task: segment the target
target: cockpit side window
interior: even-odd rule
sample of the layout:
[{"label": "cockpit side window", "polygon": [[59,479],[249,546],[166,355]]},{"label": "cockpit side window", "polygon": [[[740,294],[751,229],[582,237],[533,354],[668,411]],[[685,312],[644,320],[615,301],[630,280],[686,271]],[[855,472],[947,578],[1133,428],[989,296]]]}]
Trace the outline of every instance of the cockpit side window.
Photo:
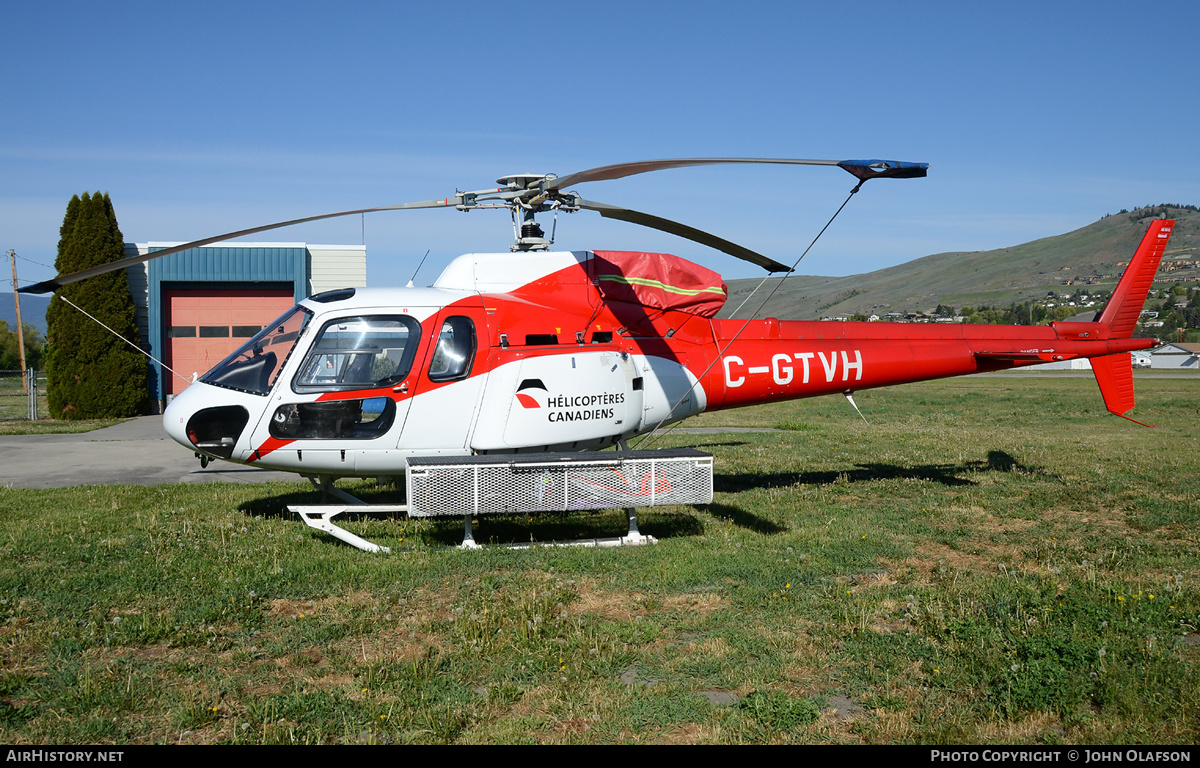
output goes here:
[{"label": "cockpit side window", "polygon": [[372,389],[393,385],[404,379],[410,371],[420,339],[420,325],[413,317],[401,316],[363,316],[342,318],[328,322],[322,327],[298,372],[292,387],[297,393]]},{"label": "cockpit side window", "polygon": [[442,325],[437,343],[432,355],[428,373],[429,379],[435,382],[444,382],[464,378],[469,375],[476,348],[476,340],[474,323],[470,318],[463,316],[453,316],[445,319]]},{"label": "cockpit side window", "polygon": [[275,321],[267,325],[241,347],[199,379],[209,384],[259,395],[268,395],[312,315],[305,307],[296,306]]}]

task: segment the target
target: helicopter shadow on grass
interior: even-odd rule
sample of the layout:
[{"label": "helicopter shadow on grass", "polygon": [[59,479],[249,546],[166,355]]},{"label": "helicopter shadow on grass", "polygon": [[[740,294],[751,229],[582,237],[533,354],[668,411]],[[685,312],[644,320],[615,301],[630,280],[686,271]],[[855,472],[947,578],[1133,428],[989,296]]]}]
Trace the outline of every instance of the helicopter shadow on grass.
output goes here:
[{"label": "helicopter shadow on grass", "polygon": [[[991,450],[985,460],[950,464],[899,465],[876,463],[858,464],[855,469],[805,472],[714,474],[715,493],[736,494],[754,489],[791,487],[797,485],[828,485],[838,482],[856,483],[900,479],[926,480],[950,487],[977,486],[976,480],[961,476],[985,471],[1016,472],[1054,479],[1058,477],[1041,468],[1022,464],[1015,456],[1003,450]],[[562,543],[621,536],[626,532],[627,519],[623,509],[473,516],[473,535],[478,542],[491,544]],[[640,508],[637,515],[640,533],[660,539],[703,535],[705,525],[694,513],[698,509],[745,529],[769,536],[787,531],[786,527],[734,504],[715,502],[702,507]],[[286,507],[332,503],[317,489],[254,498],[239,505],[238,510],[249,516],[290,520],[296,517]],[[457,516],[433,518],[421,522],[427,526],[418,536],[432,546],[457,546],[463,539],[463,518]],[[369,504],[403,503],[403,490],[378,486],[351,490]],[[365,519],[376,521],[398,521],[407,519],[405,512],[360,514],[350,508],[337,518],[343,522]],[[742,443],[706,443],[704,447],[738,445]]]},{"label": "helicopter shadow on grass", "polygon": [[699,450],[707,450],[717,448],[739,447],[749,445],[744,441],[724,441],[722,442],[710,442],[690,444],[687,447],[695,448]]},{"label": "helicopter shadow on grass", "polygon": [[[628,523],[624,509],[522,514],[490,514],[473,516],[473,536],[481,544],[571,543],[581,540],[619,537],[626,534]],[[701,535],[704,527],[693,507],[664,507],[660,508],[639,508],[637,512],[638,526],[642,534],[660,539]],[[248,499],[237,507],[240,512],[249,516],[300,522],[286,507],[340,503],[333,499],[325,500],[318,489]],[[458,515],[432,518],[411,518],[422,527],[416,538],[432,546],[458,546],[463,540],[463,518]],[[403,492],[393,488],[359,489],[351,491],[369,504],[404,504]],[[335,519],[340,524],[363,520],[379,522],[411,520],[404,512],[380,513],[360,513],[351,507]],[[349,546],[330,537],[330,544]]]},{"label": "helicopter shadow on grass", "polygon": [[[575,544],[592,539],[610,539],[626,535],[628,522],[624,509],[608,510],[485,515],[473,518],[473,534],[476,541],[484,545],[528,544]],[[691,507],[639,508],[637,512],[639,533],[661,540],[702,535],[705,528]],[[431,525],[423,538],[431,545],[457,546],[463,539],[463,518],[439,517],[430,521]]]},{"label": "helicopter shadow on grass", "polygon": [[[797,485],[828,485],[838,482],[858,483],[894,479],[916,479],[939,483],[948,487],[975,486],[977,481],[963,476],[984,471],[1017,472],[1052,478],[1058,477],[1040,468],[1024,465],[1014,455],[1002,450],[991,450],[984,461],[969,461],[959,464],[928,464],[909,466],[878,463],[859,463],[855,469],[801,472],[714,474],[714,493],[736,494],[754,489],[791,487]],[[768,535],[784,532],[786,527],[756,515],[740,506],[726,503],[714,503],[707,506],[709,513],[744,528]],[[710,443],[694,447],[709,448],[730,443]]]},{"label": "helicopter shadow on grass", "polygon": [[[271,519],[296,520],[298,516],[286,508],[292,506],[334,505],[343,503],[334,498],[327,497],[318,489],[307,489],[281,494],[268,494],[261,497],[245,501],[238,506],[238,511],[250,516]],[[403,492],[394,488],[385,487],[351,489],[351,493],[369,504],[384,504],[399,505],[405,503]],[[404,512],[386,513],[356,513],[352,507],[338,517],[339,520],[351,520],[362,519],[383,520],[402,519],[406,517]]]},{"label": "helicopter shadow on grass", "polygon": [[[720,474],[714,475],[714,492],[734,494],[755,489],[791,487],[797,485],[828,485],[838,482],[867,482],[894,479],[915,479],[935,482],[949,487],[976,486],[976,481],[959,475],[984,471],[1019,472],[1053,478],[1058,477],[1040,468],[1027,466],[1006,451],[992,449],[984,461],[969,461],[958,465],[944,464],[931,464],[908,466],[876,463],[858,464],[856,469],[833,471]],[[759,517],[738,506],[724,503],[715,503],[708,506],[708,513],[768,536],[786,531],[787,527]]]},{"label": "helicopter shadow on grass", "polygon": [[828,485],[837,482],[857,483],[898,479],[912,479],[933,482],[950,487],[975,486],[977,481],[964,476],[984,471],[1015,472],[1057,479],[1056,475],[1038,467],[1023,465],[1014,455],[1002,450],[991,450],[983,461],[968,461],[958,464],[919,464],[910,466],[879,463],[858,463],[854,469],[802,472],[720,474],[714,475],[714,491],[721,493],[738,493],[757,488],[776,488],[800,485]]}]

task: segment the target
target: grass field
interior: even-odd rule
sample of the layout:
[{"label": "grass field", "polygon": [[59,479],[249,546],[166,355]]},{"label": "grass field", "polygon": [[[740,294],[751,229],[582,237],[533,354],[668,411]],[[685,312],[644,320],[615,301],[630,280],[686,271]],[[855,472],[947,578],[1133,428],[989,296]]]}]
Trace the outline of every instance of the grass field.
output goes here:
[{"label": "grass field", "polygon": [[[1200,379],[1140,379],[1137,418],[1159,426],[1149,430],[1105,414],[1093,381],[1082,378],[1003,377],[953,380],[856,394],[869,426],[839,397],[701,416],[687,426],[781,426],[783,432],[668,435],[654,445],[694,445],[716,456],[716,499],[710,507],[642,510],[641,529],[660,544],[619,550],[553,549],[457,551],[461,522],[351,519],[346,527],[394,550],[392,555],[367,555],[308,529],[282,511],[285,504],[315,500],[301,485],[189,485],[0,491],[0,742],[136,742],[975,743],[1200,743],[1200,468],[1195,421],[1200,415]],[[477,520],[476,539],[505,542],[617,535],[625,520],[618,512]]]}]

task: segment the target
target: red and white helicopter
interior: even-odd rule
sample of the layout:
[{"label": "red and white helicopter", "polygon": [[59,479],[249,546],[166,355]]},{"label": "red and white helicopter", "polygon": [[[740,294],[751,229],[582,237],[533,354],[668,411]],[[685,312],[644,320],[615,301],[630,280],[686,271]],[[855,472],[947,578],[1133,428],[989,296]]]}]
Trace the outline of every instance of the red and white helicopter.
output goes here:
[{"label": "red and white helicopter", "polygon": [[1152,340],[1130,338],[1174,223],[1154,220],[1103,312],[1092,322],[1059,322],[1043,327],[716,319],[727,293],[719,274],[674,256],[641,252],[553,251],[534,217],[538,212],[587,210],[682,236],[781,273],[790,267],[688,225],[583,198],[567,187],[662,169],[726,163],[766,163],[840,166],[860,180],[926,176],[925,163],[759,159],[680,159],[608,166],[568,175],[517,175],[500,178],[500,187],[440,199],[315,216],[215,236],[64,276],[22,290],[43,293],[100,273],[211,243],[309,221],[376,211],[427,208],[508,208],[520,233],[510,253],[461,255],[427,288],[347,289],[318,294],[302,301],[173,399],[163,417],[170,437],[205,457],[325,478],[399,474],[411,457],[595,450],[702,412],[1078,358],[1090,358],[1107,409],[1122,417],[1134,404],[1131,352],[1152,346]]}]

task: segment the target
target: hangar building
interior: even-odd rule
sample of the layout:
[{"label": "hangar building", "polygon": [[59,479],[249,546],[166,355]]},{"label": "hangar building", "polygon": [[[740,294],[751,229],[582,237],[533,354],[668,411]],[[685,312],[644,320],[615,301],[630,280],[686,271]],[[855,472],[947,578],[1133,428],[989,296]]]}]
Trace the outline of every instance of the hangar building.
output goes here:
[{"label": "hangar building", "polygon": [[[126,270],[136,308],[143,349],[184,377],[204,373],[294,304],[310,295],[331,289],[366,286],[366,249],[364,245],[325,245],[274,242],[262,243],[226,242],[176,253]],[[159,410],[188,383],[151,361],[150,393]],[[126,243],[126,255],[141,255],[180,244],[172,242]]]}]

